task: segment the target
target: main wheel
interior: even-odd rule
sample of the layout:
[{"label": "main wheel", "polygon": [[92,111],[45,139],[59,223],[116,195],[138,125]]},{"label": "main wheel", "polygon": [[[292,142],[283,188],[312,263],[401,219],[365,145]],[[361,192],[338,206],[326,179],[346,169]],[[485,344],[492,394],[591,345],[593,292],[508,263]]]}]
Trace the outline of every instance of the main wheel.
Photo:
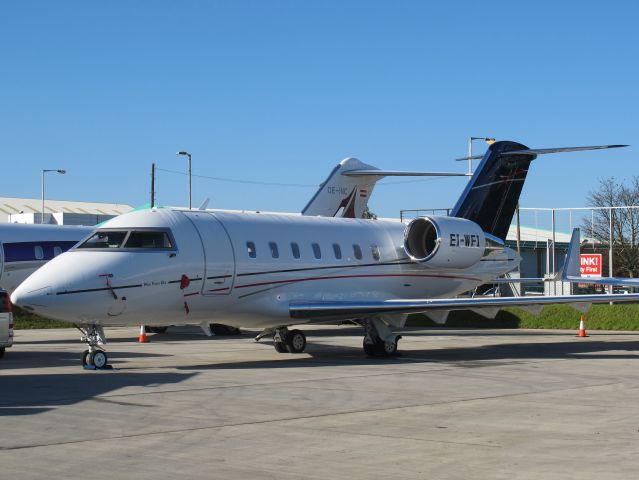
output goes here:
[{"label": "main wheel", "polygon": [[92,365],[99,369],[104,368],[107,364],[107,353],[101,350],[97,350],[92,353],[90,357],[90,361]]},{"label": "main wheel", "polygon": [[290,353],[301,353],[305,350],[306,344],[306,339],[305,335],[302,331],[298,330],[293,330],[288,333],[286,340],[286,345]]},{"label": "main wheel", "polygon": [[83,367],[90,365],[90,352],[89,350],[85,350],[82,355],[82,363]]},{"label": "main wheel", "polygon": [[281,342],[274,341],[274,346],[275,350],[279,353],[288,353],[288,351],[287,347],[285,343]]},{"label": "main wheel", "polygon": [[364,353],[368,356],[375,356],[377,353],[376,343],[368,343],[365,338],[363,342],[363,347]]},{"label": "main wheel", "polygon": [[0,358],[2,358],[4,356],[6,349],[5,347],[0,347]]},{"label": "main wheel", "polygon": [[392,356],[397,354],[398,343],[401,338],[398,334],[393,341],[387,341],[385,342],[380,340],[378,344],[376,344],[379,354],[385,356]]}]

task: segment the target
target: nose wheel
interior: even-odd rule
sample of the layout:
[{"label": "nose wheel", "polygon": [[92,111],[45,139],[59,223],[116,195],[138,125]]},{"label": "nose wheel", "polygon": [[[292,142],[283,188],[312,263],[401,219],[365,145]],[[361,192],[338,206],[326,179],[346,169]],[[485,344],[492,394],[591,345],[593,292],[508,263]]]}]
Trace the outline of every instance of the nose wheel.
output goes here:
[{"label": "nose wheel", "polygon": [[111,367],[108,363],[108,356],[105,350],[99,345],[104,345],[106,342],[103,329],[101,326],[91,325],[82,330],[83,335],[80,339],[87,344],[88,349],[83,352],[81,359],[83,368],[94,369],[107,369]]},{"label": "nose wheel", "polygon": [[89,350],[84,350],[82,357],[82,363],[83,367],[94,367],[97,369],[101,369],[107,367],[108,356],[106,352],[100,349],[97,349],[92,352]]}]

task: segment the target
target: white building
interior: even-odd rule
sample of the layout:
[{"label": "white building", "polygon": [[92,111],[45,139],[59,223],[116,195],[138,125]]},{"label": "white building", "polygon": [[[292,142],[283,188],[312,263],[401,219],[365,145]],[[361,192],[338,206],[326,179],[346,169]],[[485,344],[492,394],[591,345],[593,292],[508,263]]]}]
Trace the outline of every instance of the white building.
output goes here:
[{"label": "white building", "polygon": [[[50,200],[46,199],[45,206],[44,223],[66,225],[95,225],[114,217],[131,211],[133,207],[126,204]],[[32,199],[5,197],[0,197],[0,222],[7,223],[41,223],[42,199]]]}]

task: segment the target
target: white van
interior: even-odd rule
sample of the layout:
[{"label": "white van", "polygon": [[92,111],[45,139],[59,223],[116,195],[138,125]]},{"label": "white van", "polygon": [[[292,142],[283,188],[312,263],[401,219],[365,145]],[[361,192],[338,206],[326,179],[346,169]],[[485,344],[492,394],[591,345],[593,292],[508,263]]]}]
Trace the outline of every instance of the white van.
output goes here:
[{"label": "white van", "polygon": [[4,355],[6,348],[12,347],[14,331],[12,307],[8,293],[4,290],[0,290],[0,358]]}]

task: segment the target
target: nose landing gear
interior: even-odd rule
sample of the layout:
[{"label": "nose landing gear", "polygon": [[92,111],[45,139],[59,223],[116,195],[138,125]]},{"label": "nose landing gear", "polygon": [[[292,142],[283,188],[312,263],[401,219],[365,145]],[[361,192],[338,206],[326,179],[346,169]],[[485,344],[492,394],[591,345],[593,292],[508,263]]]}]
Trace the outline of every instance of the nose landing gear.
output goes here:
[{"label": "nose landing gear", "polygon": [[88,349],[83,352],[82,359],[82,364],[84,368],[107,369],[111,367],[108,363],[108,358],[107,354],[101,346],[107,343],[102,326],[90,325],[83,329],[79,330],[84,334],[80,339],[88,345]]}]

